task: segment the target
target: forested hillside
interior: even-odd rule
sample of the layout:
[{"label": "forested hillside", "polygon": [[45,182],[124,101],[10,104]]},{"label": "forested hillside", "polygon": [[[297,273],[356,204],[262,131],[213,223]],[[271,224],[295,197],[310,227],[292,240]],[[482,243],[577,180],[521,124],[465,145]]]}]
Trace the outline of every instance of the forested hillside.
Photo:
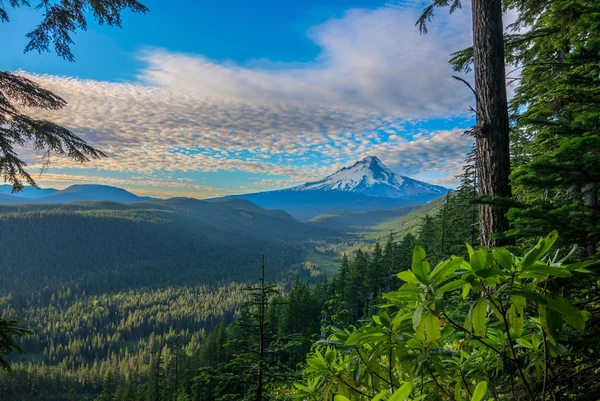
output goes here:
[{"label": "forested hillside", "polygon": [[54,205],[31,205],[3,206],[0,210],[0,238],[5,247],[4,255],[0,260],[0,267],[4,273],[0,279],[0,295],[12,294],[16,297],[34,292],[77,285],[89,294],[145,286],[155,287],[176,284],[212,284],[235,281],[246,281],[256,276],[251,270],[263,254],[267,254],[275,280],[283,279],[291,266],[303,260],[306,244],[327,239],[332,233],[298,222],[283,212],[263,210],[246,201],[238,200],[214,203],[188,199],[180,199],[129,205],[109,202]]}]

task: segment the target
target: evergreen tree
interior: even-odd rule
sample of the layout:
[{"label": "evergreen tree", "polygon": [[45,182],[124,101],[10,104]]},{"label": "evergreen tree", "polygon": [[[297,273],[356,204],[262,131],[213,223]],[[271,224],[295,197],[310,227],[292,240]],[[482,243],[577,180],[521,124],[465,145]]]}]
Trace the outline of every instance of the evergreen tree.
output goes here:
[{"label": "evergreen tree", "polygon": [[595,255],[600,237],[598,214],[598,191],[600,187],[600,136],[598,129],[600,121],[600,24],[597,17],[600,9],[594,2],[564,0],[550,0],[549,5],[513,0],[507,5],[521,11],[514,27],[527,27],[527,33],[515,34],[511,41],[512,61],[522,67],[521,79],[511,106],[515,114],[514,143],[524,149],[525,157],[518,154],[513,157],[524,159],[512,175],[512,181],[522,205],[511,211],[515,235],[531,237],[551,227],[559,228],[562,236],[586,248],[589,256]]},{"label": "evergreen tree", "polygon": [[14,337],[24,336],[34,334],[29,330],[23,329],[18,327],[18,322],[13,320],[0,319],[0,370],[12,371],[10,365],[5,359],[6,355],[12,352],[23,352],[23,350]]},{"label": "evergreen tree", "polygon": [[418,240],[418,244],[425,249],[430,258],[437,258],[439,254],[439,243],[438,239],[439,233],[439,220],[428,214],[423,217],[417,236]]},{"label": "evergreen tree", "polygon": [[[83,162],[104,157],[104,153],[90,146],[82,139],[67,129],[49,121],[33,119],[21,111],[25,108],[36,108],[55,110],[65,107],[66,103],[63,99],[37,85],[34,81],[7,71],[0,71],[0,118],[0,162],[0,174],[5,181],[11,183],[15,192],[24,188],[23,180],[33,186],[37,187],[34,180],[26,170],[27,164],[17,153],[17,149],[32,143],[35,149],[65,155],[78,162]],[[45,1],[33,8],[27,0],[12,0],[7,3],[10,8],[26,7],[36,10],[46,10],[41,23],[32,31],[27,34],[29,40],[24,52],[35,51],[42,53],[50,50],[51,42],[59,56],[70,61],[75,60],[71,50],[73,32],[87,29],[88,16],[93,16],[100,24],[121,27],[121,13],[126,10],[145,14],[149,10],[136,0],[80,1]],[[9,9],[0,1],[0,24],[9,22]]]}]

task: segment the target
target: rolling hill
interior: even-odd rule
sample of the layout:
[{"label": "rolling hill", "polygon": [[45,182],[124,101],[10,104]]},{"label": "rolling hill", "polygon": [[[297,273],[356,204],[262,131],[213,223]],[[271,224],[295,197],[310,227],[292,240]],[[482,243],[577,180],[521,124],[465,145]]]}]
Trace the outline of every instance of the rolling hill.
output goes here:
[{"label": "rolling hill", "polygon": [[155,199],[150,197],[136,195],[124,189],[105,185],[72,185],[62,190],[58,190],[50,188],[44,189],[36,189],[32,187],[26,187],[23,191],[13,194],[11,193],[12,189],[9,185],[2,185],[0,192],[0,204],[55,204],[82,201],[110,201],[128,203],[142,202]]}]

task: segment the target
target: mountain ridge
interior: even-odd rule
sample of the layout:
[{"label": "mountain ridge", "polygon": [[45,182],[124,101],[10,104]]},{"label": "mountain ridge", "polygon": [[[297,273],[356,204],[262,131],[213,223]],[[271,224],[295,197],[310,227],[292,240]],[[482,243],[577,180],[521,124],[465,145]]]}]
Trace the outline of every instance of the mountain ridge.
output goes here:
[{"label": "mountain ridge", "polygon": [[294,187],[278,190],[228,196],[228,198],[246,199],[263,208],[272,208],[284,210],[299,220],[309,220],[319,215],[341,210],[352,212],[371,210],[390,210],[411,205],[422,205],[442,196],[451,190],[443,187],[427,183],[394,173],[388,168],[375,156],[368,156],[350,166],[339,170],[319,181],[309,182]]},{"label": "mountain ridge", "polygon": [[420,194],[437,194],[442,195],[449,190],[443,187],[423,182],[395,173],[386,166],[375,156],[368,156],[350,166],[343,168],[319,181],[309,182],[287,189],[291,191],[321,190],[354,192],[377,197],[383,197],[400,199]]},{"label": "mountain ridge", "polygon": [[8,185],[1,186],[0,195],[0,204],[52,204],[67,203],[81,201],[111,201],[125,203],[134,203],[148,201],[157,199],[146,196],[140,196],[132,193],[122,188],[98,184],[75,184],[61,190],[57,190],[53,188],[39,189],[39,190],[32,187],[27,187],[21,192],[15,193],[7,192]]}]

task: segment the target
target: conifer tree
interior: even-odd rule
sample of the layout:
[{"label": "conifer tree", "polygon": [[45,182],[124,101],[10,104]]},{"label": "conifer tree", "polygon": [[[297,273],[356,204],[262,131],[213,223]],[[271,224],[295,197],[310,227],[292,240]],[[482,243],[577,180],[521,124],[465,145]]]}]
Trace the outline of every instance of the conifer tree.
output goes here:
[{"label": "conifer tree", "polygon": [[[50,121],[35,119],[22,112],[23,108],[38,108],[50,110],[57,110],[66,106],[66,101],[27,78],[7,71],[0,71],[0,124],[3,128],[0,132],[0,176],[13,186],[13,191],[20,191],[24,186],[23,179],[27,184],[37,187],[36,182],[26,170],[27,164],[18,154],[18,148],[31,145],[35,149],[67,156],[73,160],[83,162],[104,157],[104,153],[94,148],[69,130]],[[42,21],[36,28],[26,35],[29,40],[24,52],[35,51],[39,53],[50,51],[52,45],[58,56],[73,62],[74,58],[71,49],[73,32],[87,29],[89,15],[102,25],[121,27],[121,13],[126,10],[144,14],[148,9],[136,0],[80,1],[42,1],[33,8],[28,0],[10,0],[7,7],[0,1],[0,23],[8,23],[10,8],[26,7],[36,10],[45,10]]]}]

